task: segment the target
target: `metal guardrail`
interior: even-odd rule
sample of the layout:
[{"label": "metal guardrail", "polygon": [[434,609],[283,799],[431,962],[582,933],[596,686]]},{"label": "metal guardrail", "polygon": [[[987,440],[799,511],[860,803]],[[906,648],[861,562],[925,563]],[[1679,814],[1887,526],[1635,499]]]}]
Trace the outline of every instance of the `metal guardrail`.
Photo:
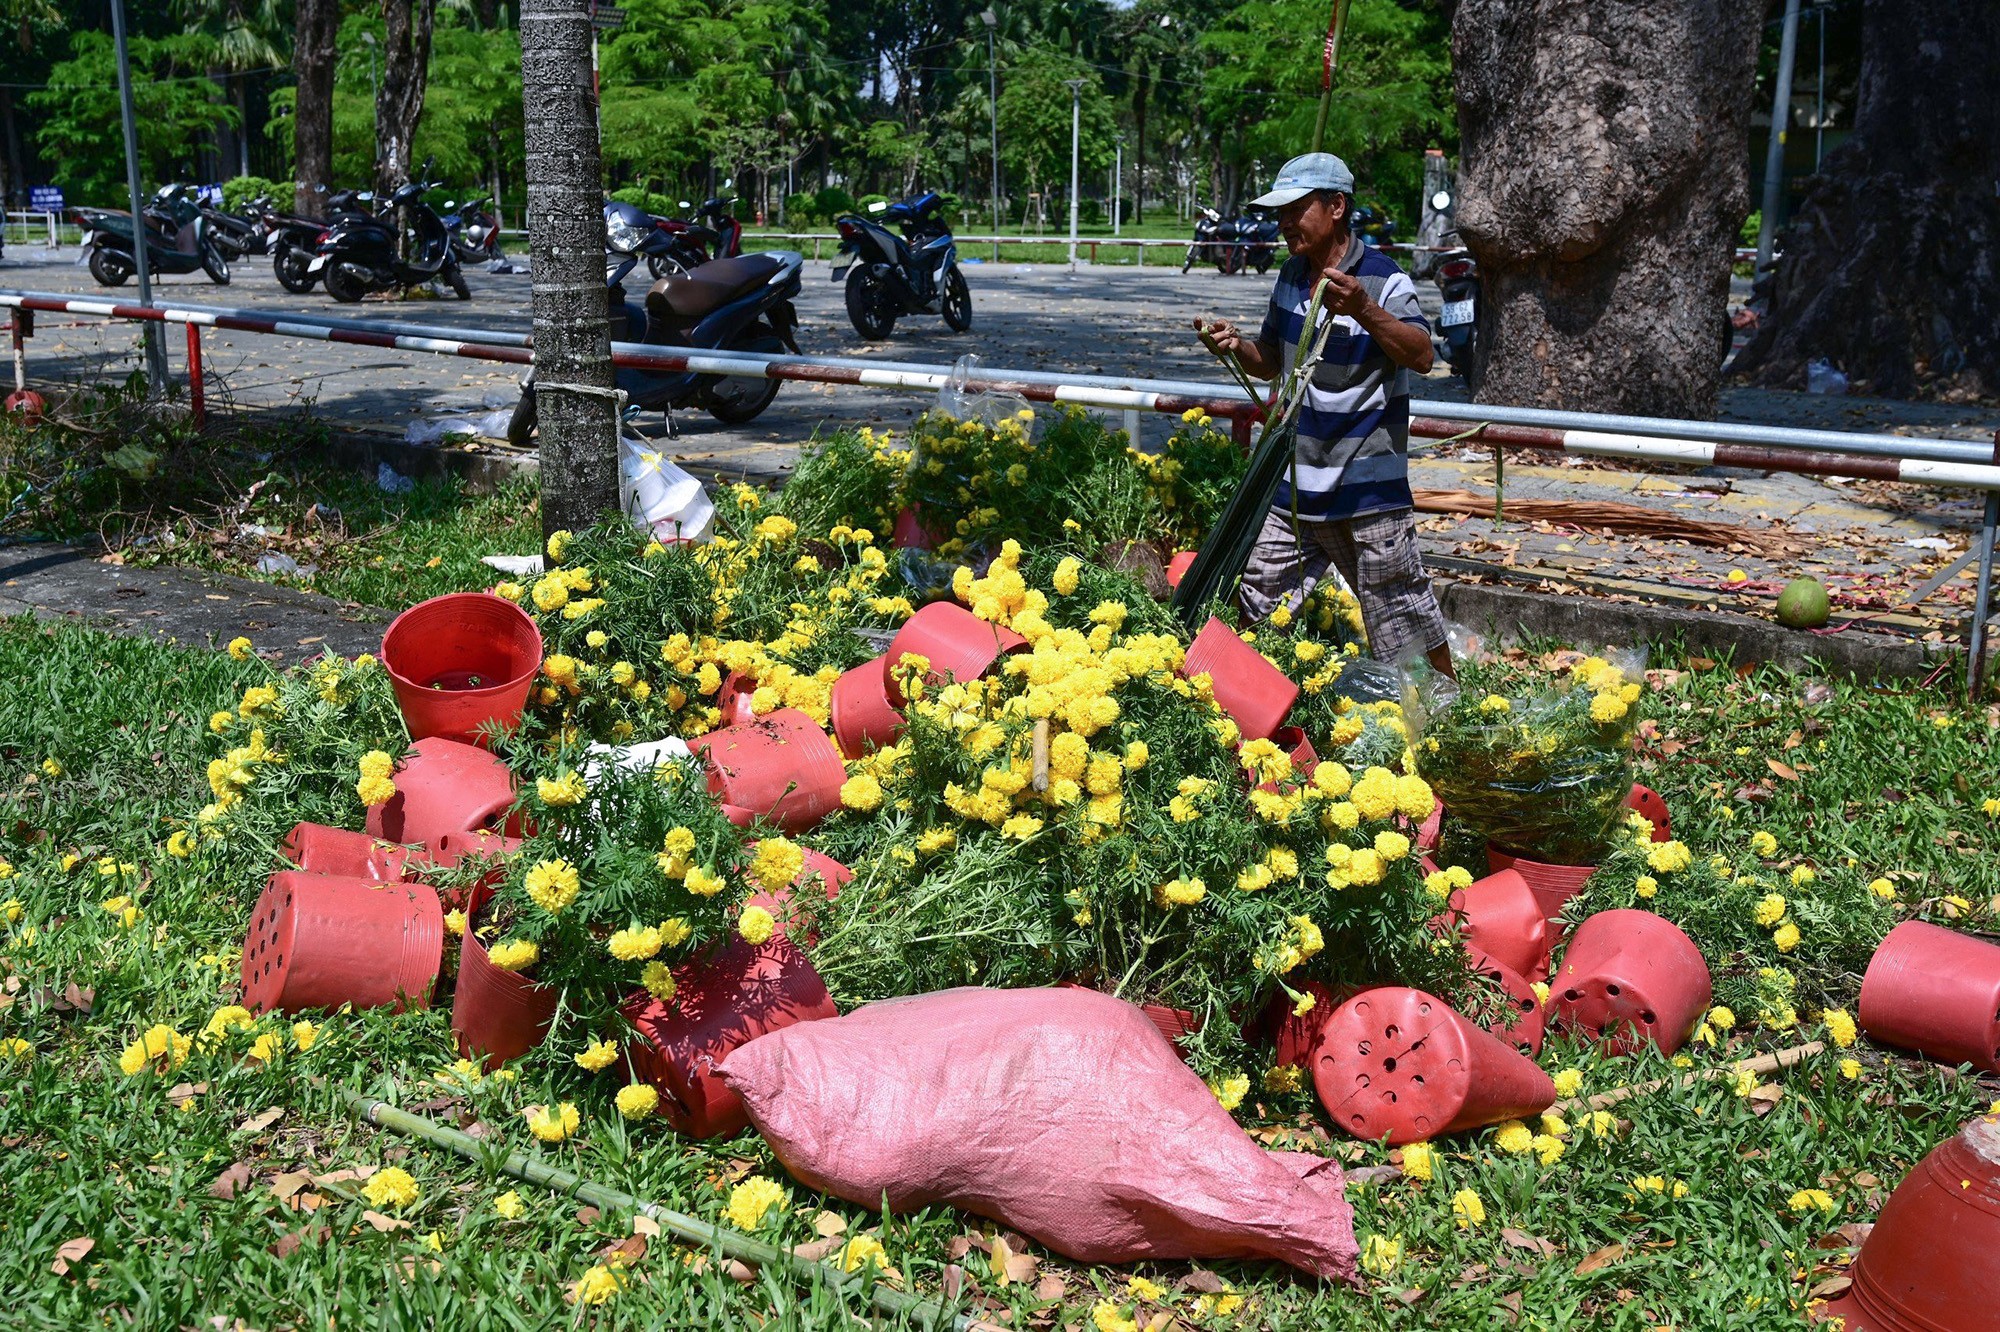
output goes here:
[{"label": "metal guardrail", "polygon": [[[1991,445],[1773,427],[1695,422],[1416,400],[1410,429],[1418,437],[1486,444],[1496,451],[1519,449],[1692,466],[1720,465],[1984,491],[1979,585],[1969,637],[1968,692],[1975,698],[1983,668],[1993,549],[2000,532],[2000,434]],[[270,315],[229,307],[145,305],[90,300],[60,294],[0,289],[0,308],[187,325],[192,376],[199,382],[201,327],[528,365],[534,358],[529,334],[295,314]],[[1251,428],[1267,406],[1232,384],[980,368],[963,379],[962,389],[1124,412],[1130,429],[1141,411],[1180,413],[1196,410],[1231,421],[1238,440],[1248,444]],[[836,357],[661,348],[655,344],[612,343],[615,365],[661,371],[852,385],[868,388],[934,392],[953,380],[953,366]],[[32,317],[14,315],[17,338],[29,335]]]}]

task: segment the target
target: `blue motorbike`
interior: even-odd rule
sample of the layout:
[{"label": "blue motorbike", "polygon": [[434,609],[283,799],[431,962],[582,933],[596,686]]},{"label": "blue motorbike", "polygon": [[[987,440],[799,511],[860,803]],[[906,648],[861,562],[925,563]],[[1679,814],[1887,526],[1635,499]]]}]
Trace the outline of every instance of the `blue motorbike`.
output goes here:
[{"label": "blue motorbike", "polygon": [[[851,213],[835,219],[842,246],[831,279],[846,282],[845,303],[852,325],[863,338],[877,342],[890,336],[899,315],[921,313],[941,314],[949,329],[965,333],[972,325],[970,293],[957,259],[955,241],[942,216],[944,201],[936,192],[928,191],[896,203],[877,202],[868,206],[873,218]],[[898,226],[902,235],[891,232],[886,224]]]}]

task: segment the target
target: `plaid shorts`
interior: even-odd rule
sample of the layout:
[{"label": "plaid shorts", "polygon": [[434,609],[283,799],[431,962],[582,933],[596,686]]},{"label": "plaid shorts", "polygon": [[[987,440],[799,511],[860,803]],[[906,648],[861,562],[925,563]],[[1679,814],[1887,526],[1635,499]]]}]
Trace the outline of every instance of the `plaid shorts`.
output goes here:
[{"label": "plaid shorts", "polygon": [[1280,602],[1295,611],[1332,564],[1358,601],[1371,657],[1388,663],[1444,645],[1448,639],[1443,617],[1422,562],[1412,509],[1400,509],[1334,522],[1299,522],[1295,541],[1291,514],[1274,507],[1267,515],[1238,588],[1238,602],[1251,624],[1265,619]]}]

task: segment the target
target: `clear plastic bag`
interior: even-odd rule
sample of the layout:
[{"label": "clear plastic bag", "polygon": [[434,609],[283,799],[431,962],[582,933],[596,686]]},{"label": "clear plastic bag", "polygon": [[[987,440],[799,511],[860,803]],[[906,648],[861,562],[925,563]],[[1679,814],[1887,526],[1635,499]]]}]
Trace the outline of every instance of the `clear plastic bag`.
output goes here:
[{"label": "clear plastic bag", "polygon": [[956,359],[944,385],[938,391],[937,408],[957,420],[977,420],[991,427],[1029,407],[1026,400],[1013,395],[986,392],[970,393],[966,391],[967,382],[977,373],[979,362],[977,354],[967,353]]},{"label": "clear plastic bag", "polygon": [[1503,690],[1488,692],[1466,689],[1422,663],[1413,664],[1405,671],[1404,710],[1418,769],[1451,814],[1498,848],[1548,864],[1595,864],[1608,847],[1633,782],[1632,737],[1646,658],[1635,649],[1588,656],[1577,652]]},{"label": "clear plastic bag", "polygon": [[631,435],[621,435],[619,447],[621,482],[621,504],[634,525],[653,534],[662,541],[706,541],[710,536],[715,512],[713,504],[700,482],[654,449],[648,441]]}]

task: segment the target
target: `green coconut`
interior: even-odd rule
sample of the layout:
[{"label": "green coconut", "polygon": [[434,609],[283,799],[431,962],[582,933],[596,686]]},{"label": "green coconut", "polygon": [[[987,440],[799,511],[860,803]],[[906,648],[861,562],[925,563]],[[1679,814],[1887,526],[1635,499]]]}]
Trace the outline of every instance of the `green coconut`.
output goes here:
[{"label": "green coconut", "polygon": [[1811,629],[1823,626],[1828,622],[1830,611],[1828,592],[1817,579],[1808,577],[1793,580],[1782,591],[1777,601],[1776,617],[1781,624],[1794,629]]}]

